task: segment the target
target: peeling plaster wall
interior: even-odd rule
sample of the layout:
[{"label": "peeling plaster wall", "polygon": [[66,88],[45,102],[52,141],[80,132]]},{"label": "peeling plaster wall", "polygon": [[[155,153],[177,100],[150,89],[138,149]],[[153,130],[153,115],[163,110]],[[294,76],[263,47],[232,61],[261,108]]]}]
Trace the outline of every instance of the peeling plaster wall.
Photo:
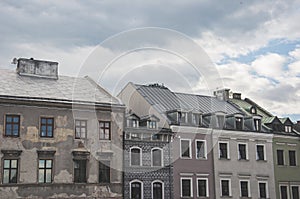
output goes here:
[{"label": "peeling plaster wall", "polygon": [[[3,153],[0,152],[1,163],[0,186],[0,194],[1,198],[49,198],[53,197],[68,198],[72,197],[97,198],[122,198],[122,143],[123,125],[124,109],[114,110],[114,114],[109,110],[88,110],[88,109],[73,111],[69,108],[61,108],[34,106],[25,106],[21,104],[16,105],[0,104],[0,146],[1,150],[21,150],[19,165],[19,174],[18,183],[14,185],[3,184],[2,179]],[[38,150],[52,150],[56,151],[53,159],[54,163],[53,172],[53,184],[38,184]],[[73,158],[72,150],[84,150],[90,152],[87,163],[87,183],[77,184],[73,182]],[[4,136],[5,114],[20,115],[20,136],[15,138]],[[98,178],[99,160],[111,160],[111,183],[103,185],[98,183]],[[39,134],[40,120],[42,116],[54,118],[54,138],[41,138]],[[87,119],[87,139],[75,139],[74,124],[74,119]],[[99,130],[98,121],[111,121],[111,129],[112,139],[108,141],[99,140]]]}]

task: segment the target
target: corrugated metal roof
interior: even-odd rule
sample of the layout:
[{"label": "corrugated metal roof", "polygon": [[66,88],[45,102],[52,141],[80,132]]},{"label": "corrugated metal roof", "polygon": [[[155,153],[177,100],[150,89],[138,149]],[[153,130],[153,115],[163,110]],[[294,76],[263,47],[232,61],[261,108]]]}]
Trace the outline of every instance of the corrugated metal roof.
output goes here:
[{"label": "corrugated metal roof", "polygon": [[215,97],[198,95],[191,94],[177,93],[173,92],[167,88],[158,87],[142,85],[135,85],[137,90],[148,102],[150,104],[156,108],[159,112],[163,113],[168,111],[177,110],[189,111],[202,112],[203,114],[216,112],[223,111],[229,114],[242,113],[241,111],[225,101],[219,100]]},{"label": "corrugated metal roof", "polygon": [[61,76],[56,80],[45,78],[23,76],[18,74],[14,71],[1,69],[0,72],[0,96],[21,97],[36,98],[45,100],[50,99],[54,100],[86,102],[99,103],[107,103],[120,104],[119,100],[111,95],[106,91],[89,78]]}]

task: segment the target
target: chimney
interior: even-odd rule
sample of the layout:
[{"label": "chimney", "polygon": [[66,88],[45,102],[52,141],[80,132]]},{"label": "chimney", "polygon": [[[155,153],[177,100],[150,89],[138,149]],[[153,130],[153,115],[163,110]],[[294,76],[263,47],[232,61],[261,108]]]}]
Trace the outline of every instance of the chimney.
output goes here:
[{"label": "chimney", "polygon": [[297,123],[298,124],[300,125],[300,120],[298,120]]},{"label": "chimney", "polygon": [[237,99],[241,100],[241,93],[233,93],[233,99]]},{"label": "chimney", "polygon": [[36,60],[32,58],[28,59],[24,58],[19,58],[17,61],[17,72],[19,75],[28,76],[32,76],[36,77],[54,79],[58,79],[58,62],[47,61],[41,60]]},{"label": "chimney", "polygon": [[229,99],[229,93],[230,89],[221,89],[214,91],[214,96],[218,97],[216,98],[218,99],[226,101]]}]

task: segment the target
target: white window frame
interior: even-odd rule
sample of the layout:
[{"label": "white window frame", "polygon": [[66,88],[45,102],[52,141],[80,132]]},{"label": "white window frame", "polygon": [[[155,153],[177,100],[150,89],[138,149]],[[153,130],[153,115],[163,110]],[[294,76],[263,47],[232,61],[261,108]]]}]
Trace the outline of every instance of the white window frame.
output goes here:
[{"label": "white window frame", "polygon": [[[192,150],[191,139],[186,139],[182,138],[184,139],[180,139],[180,158],[183,159],[192,159]],[[189,141],[189,157],[182,157],[182,146],[181,142],[183,141]]]},{"label": "white window frame", "polygon": [[[231,178],[220,178],[220,196],[223,197],[223,195],[222,190],[223,192],[222,187],[222,180],[228,180],[229,190],[229,197],[232,197],[231,180]],[[224,197],[226,197],[225,195]]]},{"label": "white window frame", "polygon": [[230,157],[230,152],[229,147],[230,149],[229,145],[229,141],[218,141],[218,155],[219,159],[223,159],[225,158],[221,158],[220,155],[221,155],[220,152],[220,143],[224,143],[227,144],[227,158],[229,161]]},{"label": "white window frame", "polygon": [[197,192],[197,197],[201,197],[199,196],[199,192],[198,187],[199,189],[198,184],[198,180],[205,180],[206,182],[206,196],[204,197],[209,197],[209,187],[208,178],[196,178],[196,184],[197,188],[196,186]]},{"label": "white window frame", "polygon": [[289,133],[292,132],[292,126],[288,125],[285,125],[285,132]]},{"label": "white window frame", "polygon": [[288,185],[286,184],[279,184],[279,195],[280,199],[282,199],[281,194],[281,187],[283,186],[287,187],[287,199],[290,199],[290,190]]},{"label": "white window frame", "polygon": [[[255,151],[256,149],[256,160],[259,161],[267,161],[266,156],[266,145],[264,144],[256,144]],[[258,160],[258,155],[257,146],[263,146],[264,150],[264,160]]]},{"label": "white window frame", "polygon": [[[142,149],[141,148],[137,146],[132,146],[134,147],[130,147],[129,160],[130,161],[129,164],[131,166],[142,166],[143,165],[142,162]],[[131,162],[132,164],[131,157],[131,153],[132,149],[139,149],[140,151],[140,165],[132,165]]]},{"label": "white window frame", "polygon": [[[288,150],[288,154],[289,160],[288,158],[289,163],[288,161],[289,166],[293,167],[297,167],[298,166],[297,155],[297,150],[296,149],[292,150],[290,149]],[[290,158],[289,151],[295,151],[295,163],[296,165],[295,166],[291,166],[290,163]]]},{"label": "white window frame", "polygon": [[164,182],[163,182],[159,180],[154,180],[153,182],[152,180],[151,187],[151,193],[152,199],[156,199],[153,197],[153,184],[156,183],[157,183],[157,182],[162,184],[162,199],[164,199]]},{"label": "white window frame", "polygon": [[129,193],[130,199],[131,197],[132,189],[132,185],[131,187],[132,183],[137,182],[141,183],[141,199],[143,199],[144,194],[143,191],[143,182],[139,180],[136,179],[129,182],[130,187],[128,188],[130,188]]},{"label": "white window frame", "polygon": [[[277,148],[276,151],[276,161],[277,159],[276,164],[278,166],[285,166],[286,165],[285,158],[285,150],[281,148]],[[278,162],[278,155],[277,151],[279,150],[283,151],[283,165],[279,165]]]},{"label": "white window frame", "polygon": [[[157,121],[153,120],[148,120],[147,122],[147,126],[149,129],[157,129]],[[153,127],[153,123],[155,125],[154,128]],[[150,124],[151,122],[151,126]]]},{"label": "white window frame", "polygon": [[190,189],[191,195],[188,197],[193,197],[193,178],[191,177],[181,177],[180,179],[180,183],[181,197],[185,197],[183,195],[182,184],[182,180],[190,180]]},{"label": "white window frame", "polygon": [[[206,140],[198,139],[196,139],[195,142],[195,158],[199,160],[200,159],[200,160],[203,159],[207,160],[207,144]],[[199,141],[204,143],[204,158],[200,158],[202,157],[198,158],[197,157],[197,142]]]},{"label": "white window frame", "polygon": [[259,184],[261,183],[265,183],[266,185],[266,198],[269,198],[269,192],[268,181],[264,180],[259,180],[258,183],[258,198],[260,198],[260,189]]},{"label": "white window frame", "polygon": [[[163,167],[164,163],[163,162],[164,158],[163,160],[163,149],[158,147],[155,147],[151,149],[151,166],[154,167]],[[160,150],[161,154],[161,165],[159,166],[154,166],[153,163],[153,150],[157,150],[155,149]]]},{"label": "white window frame", "polygon": [[239,180],[239,187],[240,193],[240,197],[242,197],[241,181],[242,182],[247,182],[248,194],[248,198],[252,197],[251,196],[250,181],[251,180],[245,179],[241,179],[243,180]]},{"label": "white window frame", "polygon": [[248,147],[248,143],[244,142],[238,142],[237,145],[237,150],[238,154],[237,152],[238,158],[237,156],[238,160],[242,160],[240,159],[239,144],[243,144],[246,145],[246,160],[249,160],[249,154]]}]

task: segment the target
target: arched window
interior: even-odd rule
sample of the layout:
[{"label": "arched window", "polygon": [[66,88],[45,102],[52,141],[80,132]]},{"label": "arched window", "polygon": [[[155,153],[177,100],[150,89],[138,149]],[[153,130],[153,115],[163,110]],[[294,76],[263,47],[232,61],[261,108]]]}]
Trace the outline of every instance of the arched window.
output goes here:
[{"label": "arched window", "polygon": [[165,197],[163,196],[164,190],[164,184],[160,181],[155,181],[153,182],[152,183],[152,199],[162,199]]},{"label": "arched window", "polygon": [[141,166],[141,149],[137,147],[132,147],[130,150],[130,164],[133,166]]},{"label": "arched window", "polygon": [[130,184],[130,198],[133,199],[143,199],[143,183],[141,181],[135,180],[133,181],[131,181]]},{"label": "arched window", "polygon": [[152,166],[163,166],[162,164],[163,160],[162,149],[158,148],[154,148],[151,150],[152,154]]}]

